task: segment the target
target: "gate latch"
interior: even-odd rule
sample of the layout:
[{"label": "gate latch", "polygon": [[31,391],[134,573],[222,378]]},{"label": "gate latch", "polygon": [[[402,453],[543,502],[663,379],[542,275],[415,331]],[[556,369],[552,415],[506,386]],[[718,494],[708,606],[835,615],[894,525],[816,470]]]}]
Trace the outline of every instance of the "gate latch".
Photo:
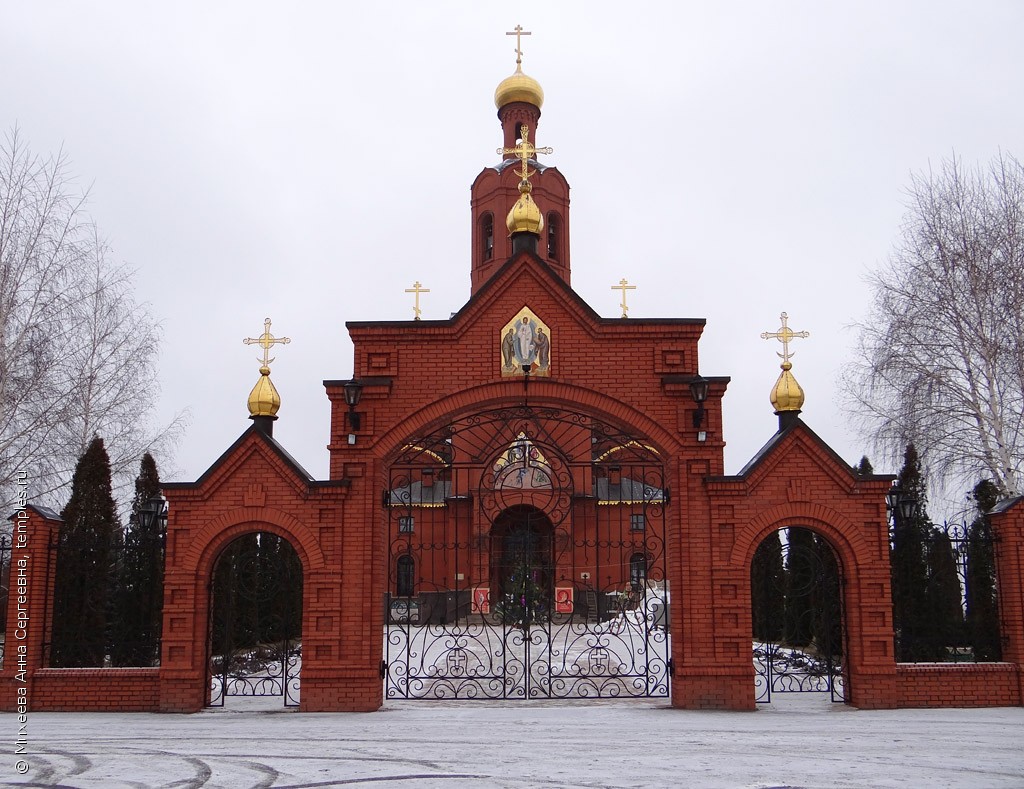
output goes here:
[{"label": "gate latch", "polygon": [[381,660],[379,668],[379,675],[381,679],[385,678],[387,674],[388,665],[385,660]]},{"label": "gate latch", "polygon": [[667,662],[667,666],[669,675],[674,677],[675,673],[673,660],[670,658]]}]

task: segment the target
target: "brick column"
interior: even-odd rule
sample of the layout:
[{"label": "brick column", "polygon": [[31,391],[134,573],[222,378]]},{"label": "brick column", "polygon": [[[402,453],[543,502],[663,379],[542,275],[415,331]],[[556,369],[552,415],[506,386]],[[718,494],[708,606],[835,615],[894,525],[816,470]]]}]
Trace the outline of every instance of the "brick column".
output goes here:
[{"label": "brick column", "polygon": [[997,507],[991,517],[992,528],[996,541],[996,569],[1001,622],[1002,647],[1003,661],[1016,664],[1019,697],[1024,705],[1024,510],[1018,498],[1004,506]]},{"label": "brick column", "polygon": [[0,710],[9,711],[17,710],[19,704],[31,706],[35,671],[44,666],[44,646],[50,642],[52,629],[53,587],[56,565],[56,539],[62,520],[54,513],[30,505],[17,511],[12,518],[12,547],[8,594],[4,660],[0,676]]}]

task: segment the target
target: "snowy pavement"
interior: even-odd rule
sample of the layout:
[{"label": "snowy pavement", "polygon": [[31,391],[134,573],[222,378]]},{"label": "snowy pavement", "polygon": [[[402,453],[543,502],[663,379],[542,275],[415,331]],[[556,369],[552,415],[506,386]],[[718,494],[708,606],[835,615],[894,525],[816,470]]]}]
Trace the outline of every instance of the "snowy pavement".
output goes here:
[{"label": "snowy pavement", "polygon": [[[381,712],[368,714],[305,714],[268,707],[269,700],[229,699],[227,708],[188,715],[77,713],[30,713],[28,725],[28,756],[14,756],[18,724],[15,715],[0,715],[0,730],[6,731],[6,755],[0,757],[0,780],[11,786],[118,787],[325,787],[344,786],[401,787],[745,787],[1024,787],[1024,709],[862,711],[828,703],[817,695],[790,696],[752,713],[679,711],[668,708],[663,700],[575,702],[390,702]],[[19,758],[28,759],[29,771],[19,776],[14,766]]]}]

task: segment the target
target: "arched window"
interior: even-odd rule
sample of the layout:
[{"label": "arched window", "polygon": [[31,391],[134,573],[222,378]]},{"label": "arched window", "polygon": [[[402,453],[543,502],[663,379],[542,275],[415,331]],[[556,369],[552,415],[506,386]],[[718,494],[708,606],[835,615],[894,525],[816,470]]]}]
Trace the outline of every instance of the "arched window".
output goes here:
[{"label": "arched window", "polygon": [[630,583],[633,590],[638,591],[642,588],[646,581],[647,573],[647,557],[641,553],[635,553],[630,558]]},{"label": "arched window", "polygon": [[485,213],[481,219],[480,227],[482,250],[482,260],[489,260],[493,257],[494,241],[494,228],[493,215],[490,213]]},{"label": "arched window", "polygon": [[557,214],[552,212],[547,215],[547,257],[553,260],[558,260],[559,256],[559,249],[560,220]]},{"label": "arched window", "polygon": [[415,582],[414,578],[415,570],[415,564],[413,558],[407,555],[397,558],[396,575],[396,596],[405,597],[414,595]]}]

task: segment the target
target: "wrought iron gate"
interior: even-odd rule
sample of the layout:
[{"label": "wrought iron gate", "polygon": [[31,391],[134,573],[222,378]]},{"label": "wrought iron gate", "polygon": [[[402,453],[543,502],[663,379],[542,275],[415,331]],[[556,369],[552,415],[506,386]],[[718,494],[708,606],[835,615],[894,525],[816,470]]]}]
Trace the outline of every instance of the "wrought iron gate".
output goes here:
[{"label": "wrought iron gate", "polygon": [[224,550],[217,562],[211,583],[211,622],[209,648],[210,706],[223,706],[227,696],[280,696],[285,706],[298,706],[301,657],[302,568],[300,560],[288,541],[271,533],[261,532],[246,535],[235,540]]},{"label": "wrought iron gate", "polygon": [[808,692],[829,693],[832,701],[844,702],[846,698],[843,668],[844,639],[841,566],[828,542],[807,529],[789,528],[783,541],[777,531],[758,547],[751,567],[751,581],[754,633],[755,699],[756,703],[769,703],[774,693]]},{"label": "wrought iron gate", "polygon": [[382,502],[388,534],[389,587],[385,601],[385,663],[381,670],[387,698],[515,699],[668,696],[669,688],[668,588],[665,573],[665,511],[669,498],[661,457],[645,440],[582,414],[525,406],[478,413],[408,442],[390,465]]}]

